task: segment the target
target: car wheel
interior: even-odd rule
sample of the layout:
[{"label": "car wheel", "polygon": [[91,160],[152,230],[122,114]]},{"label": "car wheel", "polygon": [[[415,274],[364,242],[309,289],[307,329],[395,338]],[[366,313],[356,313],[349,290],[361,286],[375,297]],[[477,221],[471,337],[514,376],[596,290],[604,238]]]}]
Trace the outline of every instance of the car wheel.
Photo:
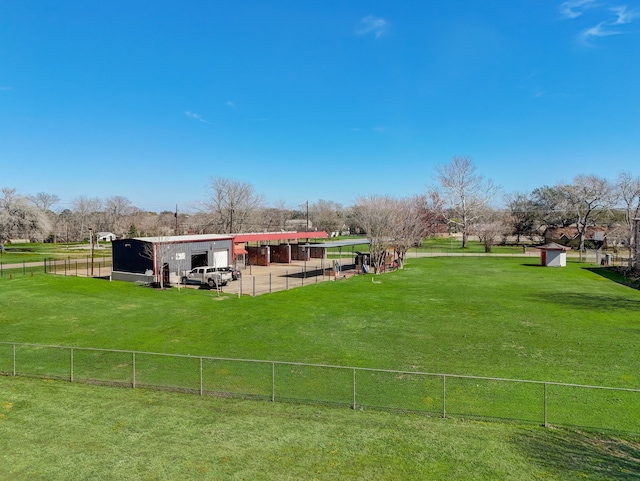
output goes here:
[{"label": "car wheel", "polygon": [[216,284],[214,280],[213,279],[209,279],[208,282],[208,284],[211,289],[216,288]]}]

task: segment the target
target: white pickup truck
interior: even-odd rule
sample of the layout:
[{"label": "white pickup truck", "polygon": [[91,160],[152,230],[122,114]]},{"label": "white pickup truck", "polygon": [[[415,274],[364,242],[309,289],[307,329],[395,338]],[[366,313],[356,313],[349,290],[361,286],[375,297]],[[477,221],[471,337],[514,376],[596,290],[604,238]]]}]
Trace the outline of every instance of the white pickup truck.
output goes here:
[{"label": "white pickup truck", "polygon": [[211,288],[215,288],[226,285],[232,278],[232,273],[224,270],[223,269],[210,266],[203,266],[192,269],[182,277],[182,283],[186,284],[207,285]]}]

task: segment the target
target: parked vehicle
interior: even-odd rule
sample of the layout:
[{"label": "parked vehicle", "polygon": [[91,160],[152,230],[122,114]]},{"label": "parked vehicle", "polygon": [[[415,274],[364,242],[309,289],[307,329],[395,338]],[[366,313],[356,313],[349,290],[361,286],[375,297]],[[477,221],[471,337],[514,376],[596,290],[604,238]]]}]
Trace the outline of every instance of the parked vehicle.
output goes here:
[{"label": "parked vehicle", "polygon": [[220,272],[217,267],[207,266],[201,266],[193,269],[181,278],[183,284],[207,285],[211,288],[216,288],[221,286],[225,286],[232,277],[230,272]]},{"label": "parked vehicle", "polygon": [[231,276],[231,280],[238,280],[239,277],[241,277],[241,273],[234,267],[232,266],[228,266],[230,267],[218,268],[218,272],[229,273]]}]

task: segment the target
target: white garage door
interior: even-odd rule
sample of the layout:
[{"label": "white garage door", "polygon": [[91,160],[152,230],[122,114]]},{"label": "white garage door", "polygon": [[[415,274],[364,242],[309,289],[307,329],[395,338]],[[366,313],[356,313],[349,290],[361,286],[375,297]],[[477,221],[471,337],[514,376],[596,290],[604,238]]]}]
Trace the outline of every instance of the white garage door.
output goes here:
[{"label": "white garage door", "polygon": [[227,267],[229,266],[228,257],[228,251],[226,250],[217,250],[213,252],[213,262],[212,266],[215,267]]}]

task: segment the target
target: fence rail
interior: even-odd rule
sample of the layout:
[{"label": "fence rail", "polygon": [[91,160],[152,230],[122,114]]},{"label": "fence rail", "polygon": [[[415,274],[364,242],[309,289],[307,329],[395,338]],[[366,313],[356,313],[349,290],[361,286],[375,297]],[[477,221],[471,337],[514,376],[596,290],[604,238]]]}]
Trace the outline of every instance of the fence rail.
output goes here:
[{"label": "fence rail", "polygon": [[443,417],[467,417],[583,427],[623,432],[640,433],[640,389],[620,388],[527,380],[340,366],[277,361],[198,356],[108,349],[0,342],[0,375],[53,378],[77,382],[188,392],[196,394],[308,403],[318,403],[347,406],[353,409],[381,409],[422,413]]}]

